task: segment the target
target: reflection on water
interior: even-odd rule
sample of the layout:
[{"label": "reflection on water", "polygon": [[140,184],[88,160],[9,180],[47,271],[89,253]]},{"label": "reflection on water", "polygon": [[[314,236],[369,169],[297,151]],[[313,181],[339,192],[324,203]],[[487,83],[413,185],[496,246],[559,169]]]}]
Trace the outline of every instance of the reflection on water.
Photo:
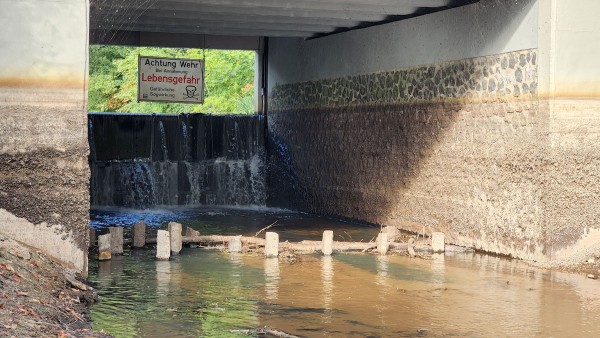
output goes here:
[{"label": "reflection on water", "polygon": [[265,258],[264,261],[265,285],[264,284],[265,292],[265,299],[270,302],[273,302],[277,300],[278,296],[279,282],[280,278],[279,259],[277,258]]},{"label": "reflection on water", "polygon": [[266,326],[304,337],[591,337],[600,332],[600,283],[582,276],[551,272],[530,267],[522,262],[472,253],[449,255],[435,255],[429,259],[413,259],[406,257],[351,254],[338,254],[331,257],[302,256],[293,265],[278,259],[265,259],[260,256],[236,255],[186,248],[180,254],[167,262],[157,262],[151,249],[129,252],[108,262],[91,261],[90,280],[98,288],[101,301],[92,308],[93,325],[118,337],[236,337],[230,330],[254,328]]},{"label": "reflection on water", "polygon": [[321,258],[321,277],[323,300],[323,307],[326,311],[326,316],[325,320],[329,323],[331,314],[333,294],[334,289],[333,278],[334,274],[333,269],[333,260],[332,256],[325,256]]}]

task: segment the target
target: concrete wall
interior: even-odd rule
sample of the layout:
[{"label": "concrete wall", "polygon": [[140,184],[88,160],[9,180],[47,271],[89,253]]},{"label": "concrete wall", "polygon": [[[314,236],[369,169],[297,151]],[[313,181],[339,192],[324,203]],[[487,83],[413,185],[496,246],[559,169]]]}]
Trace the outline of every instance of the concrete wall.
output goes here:
[{"label": "concrete wall", "polygon": [[[274,39],[270,40],[269,67],[270,102],[269,129],[272,169],[270,180],[272,204],[326,214],[339,215],[381,224],[397,225],[411,231],[444,231],[451,242],[544,263],[561,264],[592,254],[598,222],[599,185],[597,105],[585,103],[574,111],[572,99],[560,104],[544,94],[550,80],[561,81],[556,67],[579,69],[577,65],[594,66],[592,53],[576,65],[554,52],[562,21],[577,14],[562,13],[565,18],[549,20],[551,10],[560,12],[559,0],[548,6],[549,0],[509,1],[483,0],[476,4],[390,24],[314,40]],[[571,44],[569,53],[586,52],[587,46]],[[583,3],[568,10],[588,11]],[[548,24],[557,32],[547,35],[545,28]],[[579,250],[578,240],[590,250]]]},{"label": "concrete wall", "polygon": [[578,0],[572,1],[546,0],[540,1],[539,22],[540,66],[539,72],[540,92],[540,111],[548,113],[548,127],[547,180],[544,187],[545,223],[548,233],[548,253],[552,259],[576,262],[598,254],[600,250],[600,66],[599,52],[600,23],[597,19],[600,3],[594,0]]},{"label": "concrete wall", "polygon": [[537,27],[538,17],[538,3],[533,0],[505,1],[494,1],[484,0],[475,4],[407,20],[312,40],[274,38],[270,38],[269,69],[269,84],[272,89],[276,85],[375,72],[489,55],[537,47],[538,33]]},{"label": "concrete wall", "polygon": [[87,274],[87,228],[89,221],[89,177],[86,114],[87,52],[87,20],[88,2],[84,0],[47,1],[43,0],[0,0],[0,22],[4,23],[0,36],[0,135],[0,231],[31,246],[41,249],[70,266]]}]

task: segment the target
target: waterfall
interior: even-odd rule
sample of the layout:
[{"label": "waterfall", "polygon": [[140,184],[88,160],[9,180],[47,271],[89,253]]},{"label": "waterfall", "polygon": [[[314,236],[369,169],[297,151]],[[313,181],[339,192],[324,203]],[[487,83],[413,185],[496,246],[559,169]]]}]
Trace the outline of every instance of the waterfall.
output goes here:
[{"label": "waterfall", "polygon": [[192,114],[187,116],[89,113],[89,127],[91,182],[91,206],[118,206],[138,208],[172,205],[264,205],[266,200],[264,120],[261,116],[219,116]]}]

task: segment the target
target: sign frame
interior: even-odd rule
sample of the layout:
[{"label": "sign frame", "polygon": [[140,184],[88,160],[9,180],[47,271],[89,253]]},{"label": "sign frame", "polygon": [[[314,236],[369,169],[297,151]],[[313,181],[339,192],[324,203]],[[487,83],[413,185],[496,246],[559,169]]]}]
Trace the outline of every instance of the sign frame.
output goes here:
[{"label": "sign frame", "polygon": [[[201,59],[189,59],[179,58],[157,57],[138,55],[137,102],[156,102],[173,103],[196,104],[203,104],[205,96],[204,94],[205,82],[205,60]],[[151,95],[152,91],[146,92],[142,92],[142,82],[147,82],[142,80],[145,73],[142,73],[142,63],[146,60],[151,60],[170,65],[170,61],[174,63],[173,72],[183,62],[189,62],[198,63],[200,68],[200,77],[198,85],[200,88],[191,89],[186,87],[194,87],[193,84],[186,85],[184,90],[177,91],[174,87],[184,85],[185,83],[172,84],[171,81],[153,81],[161,84],[162,88],[154,87],[163,91],[167,91],[171,92],[178,97],[182,97],[182,99],[161,99],[158,97],[154,100]],[[188,73],[183,71],[179,71],[176,73],[168,75],[164,73],[161,75],[155,75],[155,71],[147,76],[163,77],[168,78],[176,82],[181,80],[186,81],[193,81],[187,77]],[[166,67],[162,65],[158,67]],[[180,76],[177,74],[183,74]]]}]

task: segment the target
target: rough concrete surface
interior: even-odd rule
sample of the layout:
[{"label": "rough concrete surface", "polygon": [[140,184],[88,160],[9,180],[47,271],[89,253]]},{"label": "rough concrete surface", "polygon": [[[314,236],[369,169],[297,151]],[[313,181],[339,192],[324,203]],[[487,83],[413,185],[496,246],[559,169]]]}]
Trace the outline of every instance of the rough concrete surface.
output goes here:
[{"label": "rough concrete surface", "polygon": [[[599,251],[596,231],[599,227],[599,131],[598,105],[592,101],[566,104],[539,98],[535,90],[536,68],[535,51],[520,51],[516,57],[511,53],[401,70],[400,83],[388,80],[392,71],[339,79],[330,79],[286,85],[273,89],[273,111],[268,119],[271,155],[270,202],[282,207],[294,206],[316,213],[342,216],[384,225],[393,225],[415,232],[444,231],[448,242],[547,264],[558,265]],[[429,85],[427,79],[436,78],[437,69],[441,69],[442,91]],[[312,101],[286,94],[294,92],[308,94]],[[395,87],[405,92],[394,95]]]},{"label": "rough concrete surface", "polygon": [[87,229],[89,222],[89,168],[87,164],[87,150],[83,146],[80,150],[60,151],[47,149],[17,154],[0,154],[0,207],[17,216],[35,224],[41,223],[69,225],[67,230],[72,230],[81,236],[79,247],[87,250]]},{"label": "rough concrete surface", "polygon": [[87,259],[89,215],[89,177],[87,131],[85,111],[85,89],[83,84],[78,88],[56,86],[48,88],[28,87],[0,87],[0,175],[0,231],[15,239],[42,250],[63,263],[87,274]]}]

